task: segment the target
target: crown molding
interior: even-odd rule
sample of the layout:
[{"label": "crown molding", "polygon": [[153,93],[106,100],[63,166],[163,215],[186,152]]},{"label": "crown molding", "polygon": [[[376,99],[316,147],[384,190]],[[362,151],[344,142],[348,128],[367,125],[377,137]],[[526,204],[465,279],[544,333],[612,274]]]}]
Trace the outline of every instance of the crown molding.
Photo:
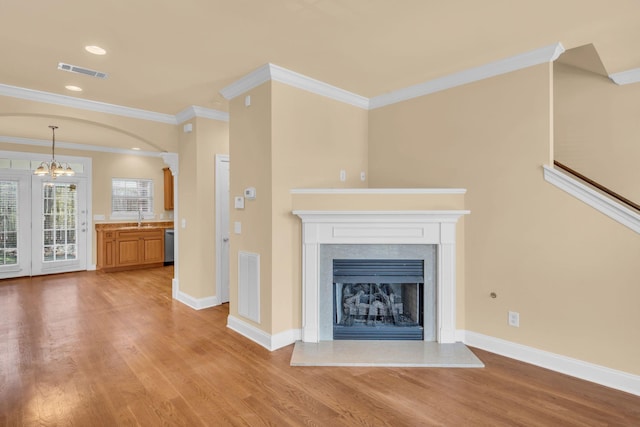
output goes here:
[{"label": "crown molding", "polygon": [[[151,157],[161,157],[165,153],[160,152],[144,151],[118,148],[114,147],[100,146],[80,144],[67,142],[56,140],[56,148],[62,148],[75,150],[121,154]],[[34,146],[49,148],[51,147],[51,141],[9,136],[4,136],[0,135],[0,143],[6,143],[19,145]]]},{"label": "crown molding", "polygon": [[629,84],[636,83],[640,82],[640,68],[635,68],[637,69],[633,69],[609,75],[609,78],[615,83],[619,85],[624,85]]},{"label": "crown molding", "polygon": [[195,117],[204,118],[228,122],[229,120],[229,113],[221,111],[192,105],[178,113],[175,117],[177,124],[181,124]]},{"label": "crown molding", "polygon": [[271,79],[288,85],[294,87],[341,102],[365,109],[369,109],[369,99],[345,90],[306,76],[278,66],[273,64],[268,64],[270,67]]},{"label": "crown molding", "polygon": [[232,99],[270,80],[275,81],[332,99],[364,109],[369,109],[369,99],[353,93],[301,74],[270,63],[268,63],[221,90],[220,93],[227,99]]},{"label": "crown molding", "polygon": [[271,64],[268,63],[253,71],[231,84],[222,89],[219,93],[226,99],[230,100],[270,80],[271,76],[270,70]]},{"label": "crown molding", "polygon": [[176,117],[172,115],[166,114],[100,102],[40,91],[2,84],[0,84],[0,95],[32,101],[45,103],[79,109],[92,111],[163,123],[170,124],[177,124]]},{"label": "crown molding", "polygon": [[430,94],[507,73],[544,63],[555,61],[565,50],[561,43],[558,43],[476,67],[462,71],[385,94],[370,98],[370,109],[374,109]]},{"label": "crown molding", "polygon": [[100,102],[51,93],[2,84],[0,84],[0,96],[4,96],[22,99],[30,101],[46,103],[67,107],[103,113],[117,115],[130,118],[153,121],[167,124],[176,125],[181,123],[194,117],[199,117],[229,122],[229,114],[225,112],[197,106],[190,106],[174,116],[169,114],[160,113],[139,109]]}]

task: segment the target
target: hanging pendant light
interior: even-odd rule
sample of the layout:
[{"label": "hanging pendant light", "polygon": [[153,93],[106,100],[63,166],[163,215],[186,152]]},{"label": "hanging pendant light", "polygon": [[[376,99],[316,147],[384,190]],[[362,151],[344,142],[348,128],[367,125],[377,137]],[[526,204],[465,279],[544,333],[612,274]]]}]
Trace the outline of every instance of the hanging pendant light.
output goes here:
[{"label": "hanging pendant light", "polygon": [[34,172],[35,175],[42,176],[48,175],[55,179],[59,176],[71,176],[75,174],[70,165],[66,163],[58,162],[55,159],[55,130],[59,126],[51,125],[48,127],[52,129],[52,157],[51,162],[42,162]]}]

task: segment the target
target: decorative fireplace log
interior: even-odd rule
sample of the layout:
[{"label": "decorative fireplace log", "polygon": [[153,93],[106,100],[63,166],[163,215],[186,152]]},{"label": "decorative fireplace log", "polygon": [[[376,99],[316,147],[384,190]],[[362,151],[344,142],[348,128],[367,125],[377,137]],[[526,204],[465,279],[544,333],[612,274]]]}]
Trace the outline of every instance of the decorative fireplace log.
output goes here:
[{"label": "decorative fireplace log", "polygon": [[404,307],[401,296],[395,293],[393,287],[389,284],[367,283],[358,283],[354,284],[349,283],[343,284],[342,295],[342,309],[343,315],[339,324],[345,326],[352,326],[355,324],[371,326],[384,325],[407,326],[414,326],[418,323],[411,318],[410,314],[403,311]]}]

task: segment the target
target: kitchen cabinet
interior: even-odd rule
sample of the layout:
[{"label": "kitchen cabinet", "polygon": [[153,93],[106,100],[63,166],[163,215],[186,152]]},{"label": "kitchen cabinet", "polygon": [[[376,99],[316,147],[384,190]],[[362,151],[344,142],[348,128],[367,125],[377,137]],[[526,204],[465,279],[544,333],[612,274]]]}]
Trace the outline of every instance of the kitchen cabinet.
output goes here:
[{"label": "kitchen cabinet", "polygon": [[164,210],[174,210],[174,198],[173,177],[170,168],[166,167],[167,168],[163,168],[164,176]]},{"label": "kitchen cabinet", "polygon": [[100,229],[96,227],[98,236],[97,269],[105,271],[118,271],[132,269],[154,267],[164,265],[164,227],[145,226],[141,227],[134,226],[110,229]]}]

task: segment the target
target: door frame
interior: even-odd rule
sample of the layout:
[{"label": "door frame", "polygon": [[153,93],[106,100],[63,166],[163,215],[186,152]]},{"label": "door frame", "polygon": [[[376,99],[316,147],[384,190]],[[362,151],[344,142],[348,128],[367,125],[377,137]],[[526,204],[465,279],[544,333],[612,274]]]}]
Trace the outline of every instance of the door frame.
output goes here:
[{"label": "door frame", "polygon": [[[216,242],[215,246],[216,250],[216,295],[218,304],[224,303],[221,299],[222,289],[222,236],[222,202],[221,196],[222,192],[219,187],[221,181],[219,178],[220,170],[219,165],[224,162],[229,163],[229,155],[221,154],[215,154],[215,210]],[[229,270],[229,265],[225,266]],[[229,271],[227,272],[227,276],[229,277]],[[230,212],[228,212],[227,219],[229,216]],[[230,176],[226,178],[229,180]]]},{"label": "door frame", "polygon": [[[96,266],[93,255],[94,238],[95,230],[92,211],[93,204],[92,197],[93,192],[92,179],[92,158],[75,156],[56,155],[56,160],[69,163],[76,173],[75,176],[86,179],[87,190],[86,195],[86,201],[87,205],[86,210],[88,231],[87,229],[85,254],[86,260],[86,271],[95,270]],[[33,172],[42,161],[50,161],[50,153],[33,153],[14,151],[8,151],[0,150],[0,169],[11,172],[24,173],[28,171],[33,178]],[[35,144],[35,141],[30,141],[29,145],[36,145],[44,147],[49,147],[50,143]]]}]

